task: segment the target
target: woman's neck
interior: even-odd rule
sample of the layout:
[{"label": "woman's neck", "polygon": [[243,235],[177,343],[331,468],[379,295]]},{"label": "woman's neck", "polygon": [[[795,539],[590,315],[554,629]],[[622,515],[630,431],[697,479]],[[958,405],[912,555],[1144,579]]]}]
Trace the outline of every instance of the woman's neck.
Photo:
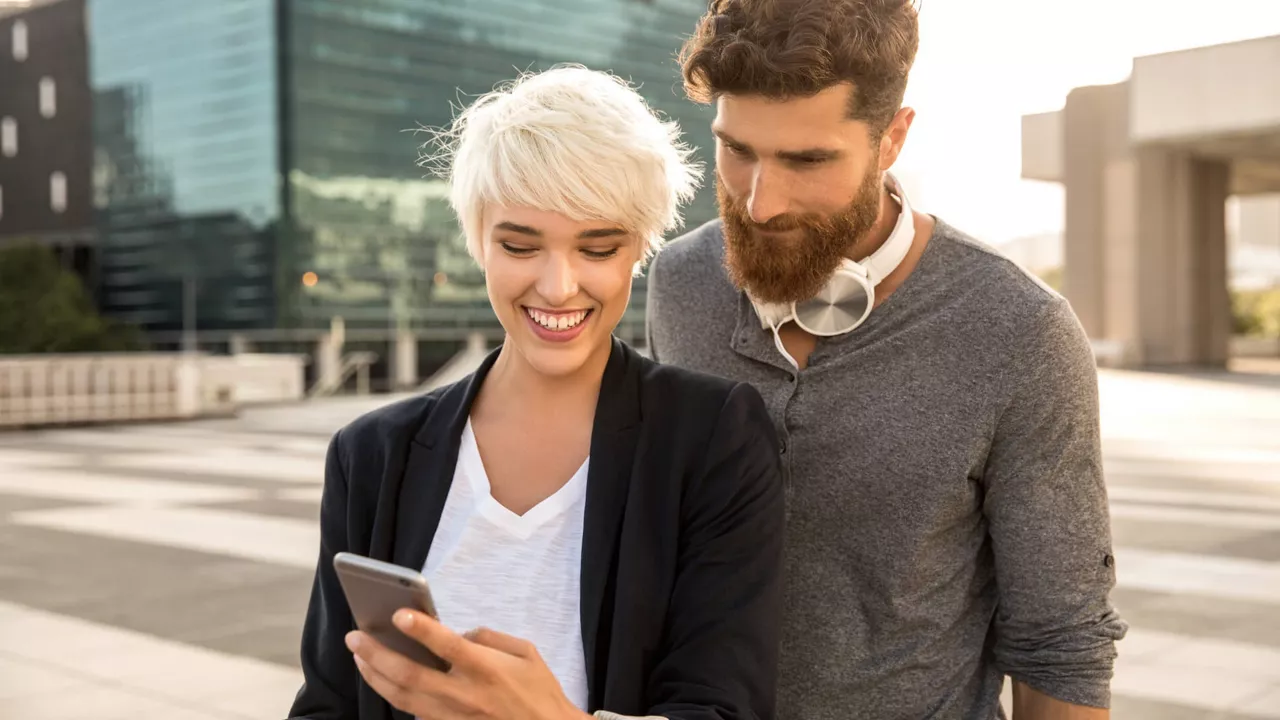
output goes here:
[{"label": "woman's neck", "polygon": [[472,411],[473,415],[508,417],[515,415],[526,417],[545,417],[548,411],[581,416],[593,416],[603,376],[611,351],[611,345],[593,353],[583,366],[571,374],[560,376],[547,375],[538,370],[509,342],[504,344],[484,381]]}]

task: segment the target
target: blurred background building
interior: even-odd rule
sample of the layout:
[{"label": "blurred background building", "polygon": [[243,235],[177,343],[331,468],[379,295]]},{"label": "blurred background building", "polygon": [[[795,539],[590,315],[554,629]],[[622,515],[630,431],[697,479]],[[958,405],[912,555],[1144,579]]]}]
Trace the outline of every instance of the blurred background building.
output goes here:
[{"label": "blurred background building", "polygon": [[[473,0],[226,0],[176,5],[170,0],[59,0],[27,4],[7,0],[0,7],[0,107],[6,145],[0,164],[0,237],[40,236],[70,248],[106,314],[141,326],[161,341],[193,323],[206,339],[233,330],[322,328],[338,315],[349,329],[457,328],[459,341],[469,328],[496,328],[479,273],[464,250],[442,186],[415,163],[425,136],[415,129],[447,125],[458,105],[521,72],[573,61],[612,71],[636,83],[652,104],[680,123],[708,161],[710,111],[684,100],[674,55],[706,5],[702,0]],[[643,336],[644,281],[618,333],[629,340]],[[715,201],[708,185],[686,215],[689,227],[713,217]]]},{"label": "blurred background building", "polygon": [[1234,328],[1230,288],[1233,278],[1250,287],[1275,286],[1280,274],[1280,138],[1280,35],[1135,58],[1131,78],[1124,83],[1078,88],[1070,93],[1062,110],[1023,117],[1023,177],[1063,184],[1065,191],[1062,287],[1090,337],[1112,345],[1117,362],[1128,365],[1226,365]]},{"label": "blurred background building", "polygon": [[[431,372],[478,330],[493,340],[501,335],[446,201],[446,188],[415,163],[426,128],[447,125],[459,105],[523,71],[574,61],[613,71],[637,84],[653,105],[679,121],[704,162],[711,162],[710,110],[684,99],[674,55],[706,5],[704,0],[228,0],[175,5],[171,0],[0,0],[0,245],[29,239],[51,247],[86,282],[105,315],[143,327],[157,349],[190,346],[312,352],[335,318],[343,319],[346,345]],[[1278,31],[1262,12],[1223,12],[1210,19],[1179,9],[1165,26],[1144,25],[1155,1],[1040,3],[973,0],[932,5],[922,16],[922,44],[906,101],[920,112],[896,171],[917,205],[990,242],[1065,292],[1094,340],[1122,348],[1126,364],[1222,364],[1232,329],[1280,337],[1280,152],[1275,141],[1280,112],[1273,69],[1280,61],[1279,37],[1220,41]],[[645,285],[641,277],[618,335],[642,344]],[[685,216],[688,228],[715,216],[709,182]],[[994,16],[1030,31],[1012,35],[992,28]],[[1228,306],[1254,292],[1249,313]],[[1103,8],[1119,18],[1105,25],[1092,20]]]},{"label": "blurred background building", "polygon": [[19,5],[11,0],[0,0],[0,246],[19,237],[49,246],[91,286],[94,281],[96,236],[89,183],[92,164],[91,107],[84,22],[84,0],[74,0],[33,6],[18,14]]}]

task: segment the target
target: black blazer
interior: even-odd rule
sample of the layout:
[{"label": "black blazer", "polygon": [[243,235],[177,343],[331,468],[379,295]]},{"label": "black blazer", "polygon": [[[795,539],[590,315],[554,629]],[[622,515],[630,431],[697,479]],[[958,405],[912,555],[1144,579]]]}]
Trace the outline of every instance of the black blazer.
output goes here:
[{"label": "black blazer", "polygon": [[[780,620],[784,493],[776,435],[760,395],[750,386],[657,364],[615,339],[603,378],[592,431],[581,570],[581,627],[587,668],[590,712],[602,709],[625,715],[659,715],[676,720],[773,719]],[[289,716],[314,720],[412,720],[382,700],[361,680],[343,638],[355,626],[331,562],[336,552],[347,551],[422,569],[450,488],[462,432],[475,396],[498,353],[493,351],[474,375],[456,384],[370,412],[337,432],[329,447],[321,512],[321,551],[302,638],[303,683]]]}]

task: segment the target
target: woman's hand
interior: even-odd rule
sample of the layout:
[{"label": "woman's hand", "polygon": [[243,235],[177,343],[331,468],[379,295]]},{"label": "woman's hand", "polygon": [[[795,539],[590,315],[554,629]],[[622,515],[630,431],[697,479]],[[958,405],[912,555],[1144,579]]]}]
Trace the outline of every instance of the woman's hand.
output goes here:
[{"label": "woman's hand", "polygon": [[446,720],[481,718],[493,720],[586,720],[591,717],[574,706],[565,695],[559,683],[532,644],[527,641],[483,628],[461,637],[425,614],[402,609],[393,619],[399,629],[451,664],[451,671],[444,673],[418,664],[386,648],[365,633],[355,631],[347,635],[347,645],[353,651],[358,669],[366,682],[395,708],[424,720]]}]

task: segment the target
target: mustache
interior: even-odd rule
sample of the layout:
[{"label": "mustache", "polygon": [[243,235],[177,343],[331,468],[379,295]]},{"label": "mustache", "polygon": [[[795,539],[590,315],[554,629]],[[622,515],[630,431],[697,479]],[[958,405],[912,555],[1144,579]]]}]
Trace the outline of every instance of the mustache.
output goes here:
[{"label": "mustache", "polygon": [[753,230],[768,233],[776,233],[792,231],[803,228],[810,225],[797,216],[787,215],[777,216],[764,223],[757,223],[751,220],[748,216],[744,215],[743,220],[747,227]]},{"label": "mustache", "polygon": [[779,233],[792,231],[800,229],[823,227],[827,222],[819,215],[810,213],[802,214],[785,214],[776,216],[763,223],[753,221],[742,200],[738,198],[730,198],[727,209],[731,210],[736,221],[745,229],[768,233]]}]

